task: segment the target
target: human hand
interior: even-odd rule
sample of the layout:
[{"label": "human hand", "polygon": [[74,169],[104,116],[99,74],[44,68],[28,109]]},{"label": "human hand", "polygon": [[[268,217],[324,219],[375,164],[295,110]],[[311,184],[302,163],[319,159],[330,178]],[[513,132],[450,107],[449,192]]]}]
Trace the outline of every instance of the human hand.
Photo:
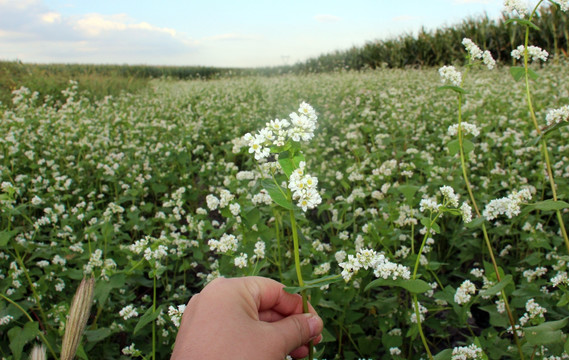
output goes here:
[{"label": "human hand", "polygon": [[183,315],[171,360],[194,359],[245,359],[282,360],[288,354],[296,358],[306,357],[308,353],[308,343],[311,339],[316,344],[322,339],[323,322],[309,304],[309,314],[303,314],[301,295],[288,293],[283,290],[284,285],[276,281],[261,277],[245,277],[243,278],[218,278],[206,286],[201,293],[193,296],[189,302]]}]

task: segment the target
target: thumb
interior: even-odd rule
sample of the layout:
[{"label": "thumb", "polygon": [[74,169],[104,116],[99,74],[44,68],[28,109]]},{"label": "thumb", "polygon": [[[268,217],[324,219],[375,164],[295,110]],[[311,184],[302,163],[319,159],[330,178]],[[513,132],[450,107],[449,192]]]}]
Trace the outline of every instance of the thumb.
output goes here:
[{"label": "thumb", "polygon": [[284,348],[284,353],[287,354],[307,343],[321,334],[323,327],[323,322],[317,315],[310,313],[303,313],[289,316],[270,324],[275,332],[275,334],[283,344]]}]

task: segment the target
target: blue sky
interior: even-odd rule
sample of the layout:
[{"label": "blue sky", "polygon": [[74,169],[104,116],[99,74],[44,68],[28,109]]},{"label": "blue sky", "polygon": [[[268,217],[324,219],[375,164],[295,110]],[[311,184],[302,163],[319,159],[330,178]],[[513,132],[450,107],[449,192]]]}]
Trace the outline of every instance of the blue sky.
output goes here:
[{"label": "blue sky", "polygon": [[0,60],[48,63],[100,63],[166,65],[197,65],[231,67],[250,67],[292,64],[320,54],[362,45],[368,41],[392,38],[404,33],[413,33],[423,26],[428,29],[455,24],[465,18],[487,14],[492,18],[499,17],[503,6],[503,0],[290,0],[283,1],[215,0],[187,1],[159,0],[0,0]]}]

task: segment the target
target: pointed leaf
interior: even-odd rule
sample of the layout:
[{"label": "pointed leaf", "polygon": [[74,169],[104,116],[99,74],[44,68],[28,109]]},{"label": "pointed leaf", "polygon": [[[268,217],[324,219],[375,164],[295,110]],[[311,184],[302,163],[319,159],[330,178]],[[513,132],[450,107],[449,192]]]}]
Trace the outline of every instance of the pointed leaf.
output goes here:
[{"label": "pointed leaf", "polygon": [[567,208],[569,208],[569,203],[562,201],[556,201],[552,199],[548,199],[550,200],[541,201],[536,203],[530,204],[527,206],[529,207],[540,210],[546,211],[559,210]]},{"label": "pointed leaf", "polygon": [[546,322],[536,326],[528,327],[523,328],[528,342],[533,345],[541,345],[557,343],[563,342],[563,331],[561,330],[568,322],[569,318],[565,318],[561,320],[553,321]]},{"label": "pointed leaf", "polygon": [[499,283],[485,290],[480,291],[480,296],[493,296],[505,288],[508,284],[512,283],[513,279],[512,280],[512,275],[506,275]]},{"label": "pointed leaf", "polygon": [[511,67],[510,68],[510,72],[513,77],[515,81],[518,81],[524,77],[525,73],[525,67],[513,66]]},{"label": "pointed leaf", "polygon": [[517,23],[530,27],[538,31],[541,31],[539,27],[532,22],[528,20],[520,18],[511,18],[506,21],[505,24],[509,24],[514,22]]},{"label": "pointed leaf", "polygon": [[164,305],[159,306],[153,313],[152,308],[151,306],[139,320],[134,330],[133,335],[136,335],[136,333],[149,323],[155,320],[161,312],[161,308],[162,309]]},{"label": "pointed leaf", "polygon": [[402,279],[393,280],[391,279],[384,279],[380,278],[375,280],[371,282],[366,286],[364,291],[368,291],[370,289],[381,286],[396,286],[401,287],[407,290],[412,293],[423,293],[432,289],[430,285],[426,282],[422,280],[418,279],[413,280],[413,279],[408,280]]},{"label": "pointed leaf", "polygon": [[284,290],[292,294],[298,293],[305,289],[314,288],[318,288],[338,281],[343,278],[339,275],[330,275],[321,278],[308,281],[305,281],[304,286],[300,287],[285,287]]},{"label": "pointed leaf", "polygon": [[10,350],[11,350],[15,360],[19,360],[22,356],[23,349],[25,345],[36,337],[39,331],[39,324],[36,322],[29,322],[24,325],[23,329],[19,327],[14,327],[8,330],[7,334],[10,341],[9,346]]},{"label": "pointed leaf", "polygon": [[264,189],[267,191],[274,202],[279,205],[286,209],[291,210],[293,209],[292,203],[285,197],[284,193],[284,189],[277,185],[271,180],[267,179],[262,179],[261,183]]},{"label": "pointed leaf", "polygon": [[437,91],[446,90],[450,90],[455,92],[459,94],[465,94],[467,93],[465,90],[458,86],[448,85],[443,85],[445,86],[441,86],[436,89]]}]

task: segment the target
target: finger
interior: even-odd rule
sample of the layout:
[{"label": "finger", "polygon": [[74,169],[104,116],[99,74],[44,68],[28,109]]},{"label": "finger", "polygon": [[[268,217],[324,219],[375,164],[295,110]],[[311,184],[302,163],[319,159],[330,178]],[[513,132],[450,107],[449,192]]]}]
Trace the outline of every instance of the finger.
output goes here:
[{"label": "finger", "polygon": [[266,310],[264,311],[259,312],[259,319],[260,321],[269,322],[273,322],[278,321],[286,317],[278,312],[271,310]]},{"label": "finger", "polygon": [[311,314],[298,314],[286,317],[281,320],[271,323],[267,327],[268,331],[267,335],[272,337],[276,344],[281,344],[283,352],[287,354],[306,344],[311,340],[316,338],[321,334],[323,327],[322,321],[317,315]]},{"label": "finger", "polygon": [[[283,290],[284,285],[274,280],[260,277],[247,277],[247,286],[257,305],[257,308],[260,312],[269,309],[276,311],[283,315],[298,314],[302,313],[302,297],[298,294],[291,294]],[[309,303],[309,312],[316,315],[316,312],[313,307]]]}]

